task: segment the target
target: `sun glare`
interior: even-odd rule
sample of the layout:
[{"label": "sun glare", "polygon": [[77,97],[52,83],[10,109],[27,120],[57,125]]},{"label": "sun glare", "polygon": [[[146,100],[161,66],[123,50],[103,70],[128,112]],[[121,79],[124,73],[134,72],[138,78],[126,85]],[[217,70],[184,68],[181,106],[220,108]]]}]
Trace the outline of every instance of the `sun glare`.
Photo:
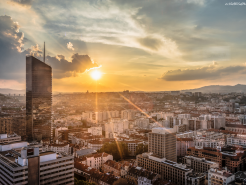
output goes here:
[{"label": "sun glare", "polygon": [[93,70],[90,74],[93,79],[95,80],[99,80],[101,78],[102,74],[101,72],[97,70]]}]

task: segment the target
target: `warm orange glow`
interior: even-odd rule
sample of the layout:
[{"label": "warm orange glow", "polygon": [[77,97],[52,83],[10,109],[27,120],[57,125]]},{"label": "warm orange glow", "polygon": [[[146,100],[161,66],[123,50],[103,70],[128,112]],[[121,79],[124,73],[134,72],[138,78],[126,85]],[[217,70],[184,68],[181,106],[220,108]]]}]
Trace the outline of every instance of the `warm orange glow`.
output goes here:
[{"label": "warm orange glow", "polygon": [[99,80],[101,78],[102,74],[101,72],[97,70],[93,70],[90,74],[93,79],[95,80]]}]

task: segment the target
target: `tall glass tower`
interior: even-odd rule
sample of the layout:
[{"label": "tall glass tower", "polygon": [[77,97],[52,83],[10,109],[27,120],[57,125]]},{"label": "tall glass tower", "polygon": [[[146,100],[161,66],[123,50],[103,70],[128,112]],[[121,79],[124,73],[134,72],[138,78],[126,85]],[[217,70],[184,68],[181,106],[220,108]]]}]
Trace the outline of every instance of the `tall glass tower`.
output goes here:
[{"label": "tall glass tower", "polygon": [[27,56],[26,59],[26,130],[27,140],[30,141],[36,140],[40,141],[42,139],[51,139],[51,121],[52,99],[52,68],[45,63],[32,56]]}]

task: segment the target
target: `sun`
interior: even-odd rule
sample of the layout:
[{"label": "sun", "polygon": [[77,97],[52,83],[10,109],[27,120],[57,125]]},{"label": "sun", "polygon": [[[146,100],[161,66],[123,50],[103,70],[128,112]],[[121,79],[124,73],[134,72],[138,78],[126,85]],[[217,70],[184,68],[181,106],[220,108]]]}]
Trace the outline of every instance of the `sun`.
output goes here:
[{"label": "sun", "polygon": [[97,70],[93,70],[90,74],[93,79],[95,80],[99,80],[101,78],[102,74],[101,72]]}]

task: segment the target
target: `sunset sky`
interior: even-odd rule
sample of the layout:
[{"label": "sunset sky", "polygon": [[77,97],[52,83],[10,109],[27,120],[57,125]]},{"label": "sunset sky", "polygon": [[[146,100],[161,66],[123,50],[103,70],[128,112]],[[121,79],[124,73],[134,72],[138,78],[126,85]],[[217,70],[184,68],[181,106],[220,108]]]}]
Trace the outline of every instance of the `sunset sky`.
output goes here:
[{"label": "sunset sky", "polygon": [[[225,85],[246,84],[246,6],[230,6],[224,4],[232,1],[218,0],[0,0],[0,88],[25,89],[25,57],[30,54],[42,59],[43,53],[43,42],[46,42],[46,62],[53,67],[53,91],[66,92],[103,91],[121,91],[125,90],[138,91],[164,91],[196,88],[207,85]],[[93,79],[90,74],[96,70],[102,73],[100,80]]]}]

